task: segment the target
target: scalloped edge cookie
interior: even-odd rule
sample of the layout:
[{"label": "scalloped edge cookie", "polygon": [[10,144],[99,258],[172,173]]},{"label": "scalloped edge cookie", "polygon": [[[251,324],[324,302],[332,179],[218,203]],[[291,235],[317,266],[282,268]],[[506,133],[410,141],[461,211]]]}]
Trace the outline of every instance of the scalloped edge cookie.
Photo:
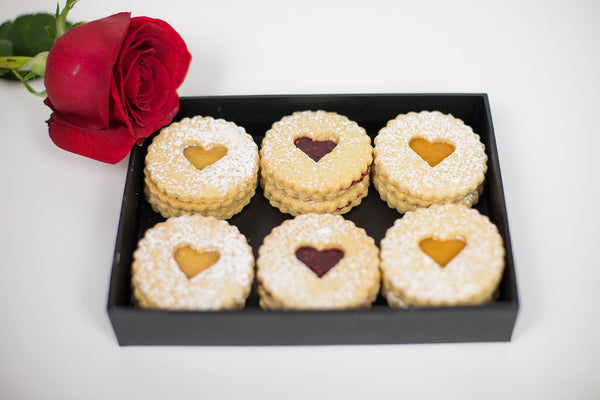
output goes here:
[{"label": "scalloped edge cookie", "polygon": [[379,194],[381,199],[387,203],[390,208],[394,208],[402,214],[420,207],[428,207],[434,204],[462,204],[468,207],[475,205],[478,201],[483,191],[483,184],[478,187],[476,191],[468,194],[464,197],[456,200],[447,200],[437,203],[429,201],[425,201],[417,198],[412,198],[403,193],[399,193],[397,189],[386,183],[382,183],[379,177],[375,176],[373,180],[373,185]]},{"label": "scalloped edge cookie", "polygon": [[[133,254],[132,271],[132,281],[133,294],[138,306],[145,308],[176,310],[218,310],[242,308],[250,292],[254,274],[254,259],[252,250],[243,234],[234,226],[225,221],[196,214],[170,218],[147,230]],[[198,251],[217,251],[220,257],[216,263],[190,279],[181,271],[174,256],[177,249],[184,246],[190,246]]]},{"label": "scalloped edge cookie", "polygon": [[[396,220],[393,226],[389,228],[381,242],[382,293],[388,300],[389,305],[393,307],[420,306],[453,306],[482,304],[492,299],[502,277],[505,265],[505,251],[502,238],[497,228],[489,219],[476,210],[460,204],[449,204],[445,205],[434,205],[406,213],[403,217]],[[420,248],[419,243],[428,238],[439,240],[457,239],[465,241],[466,246],[446,265],[442,268]]]},{"label": "scalloped edge cookie", "polygon": [[234,196],[220,202],[208,203],[185,202],[177,199],[168,197],[165,193],[159,191],[155,184],[146,177],[144,181],[144,193],[153,210],[166,218],[179,215],[196,213],[207,216],[213,216],[222,219],[229,219],[234,215],[240,212],[251,200],[255,194],[255,189],[257,185],[257,181],[250,182],[248,186]]},{"label": "scalloped edge cookie", "polygon": [[[427,203],[459,202],[467,196],[477,192],[483,184],[487,170],[487,155],[478,135],[473,132],[472,128],[450,114],[444,114],[438,111],[422,111],[402,114],[391,120],[379,132],[374,141],[374,162],[373,173],[380,187],[384,184],[390,186],[407,197]],[[454,146],[454,151],[433,168],[410,147],[410,141],[416,138],[424,139],[431,143],[444,142]],[[393,191],[387,189],[388,197]]]},{"label": "scalloped edge cookie", "polygon": [[[369,307],[376,298],[380,287],[379,251],[373,239],[367,235],[366,231],[338,215],[309,213],[285,221],[270,232],[265,238],[258,252],[257,267],[257,281],[261,307],[268,309],[344,309]],[[335,248],[341,249],[344,253],[343,258],[328,272],[320,278],[296,257],[296,250],[304,246],[310,246],[320,250]]]},{"label": "scalloped edge cookie", "polygon": [[[219,208],[224,209],[224,213],[241,199],[245,201],[248,194],[253,193],[258,184],[259,155],[258,147],[251,136],[241,127],[232,122],[205,116],[196,116],[191,118],[185,118],[162,129],[149,146],[145,160],[145,170],[146,192],[159,199],[162,205],[161,209],[171,208],[209,215],[219,215]],[[212,164],[200,169],[196,168],[184,154],[185,148],[198,146],[206,150],[216,147],[224,147],[228,150],[225,155]]]},{"label": "scalloped edge cookie", "polygon": [[[361,203],[354,200],[367,192],[360,187],[370,183],[368,179],[371,164],[373,159],[371,141],[365,130],[355,122],[338,113],[321,110],[312,111],[308,110],[295,112],[280,119],[265,133],[260,151],[260,184],[265,190],[265,196],[273,206],[278,207],[282,212],[291,214],[335,212],[339,209],[349,210],[353,206]],[[319,159],[315,159],[296,146],[295,141],[301,137],[316,141],[335,141],[335,147]]]},{"label": "scalloped edge cookie", "polygon": [[352,190],[348,190],[336,198],[331,200],[316,201],[310,200],[301,200],[288,196],[284,193],[279,192],[278,189],[273,187],[267,182],[263,188],[265,197],[270,201],[272,205],[278,208],[283,212],[295,215],[314,212],[315,213],[331,213],[338,214],[347,212],[353,207],[359,204],[367,196],[370,183],[368,177],[357,184],[352,186]]}]

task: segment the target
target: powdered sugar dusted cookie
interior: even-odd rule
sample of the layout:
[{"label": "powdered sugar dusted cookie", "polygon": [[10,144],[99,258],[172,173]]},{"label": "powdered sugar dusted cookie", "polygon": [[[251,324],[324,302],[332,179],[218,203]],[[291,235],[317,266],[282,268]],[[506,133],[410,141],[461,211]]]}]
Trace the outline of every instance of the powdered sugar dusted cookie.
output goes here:
[{"label": "powdered sugar dusted cookie", "polygon": [[[401,192],[395,187],[387,182],[383,181],[380,176],[374,175],[373,183],[379,194],[382,200],[386,201],[389,207],[394,208],[399,212],[402,213],[416,209],[418,207],[428,207],[434,204],[445,204],[446,202],[438,203],[432,201],[428,201],[413,197]],[[449,203],[461,204],[470,207],[478,202],[480,196],[483,191],[483,183],[475,191],[468,194],[464,197],[454,202],[448,202]]]},{"label": "powdered sugar dusted cookie", "polygon": [[[265,191],[265,196],[283,212],[289,212],[294,215],[311,212],[338,212],[361,202],[355,200],[364,198],[368,191],[368,178],[372,157],[372,147],[367,132],[355,122],[337,113],[320,110],[296,112],[273,124],[272,128],[265,134],[260,152],[261,160],[261,184]],[[367,188],[357,192],[359,184]],[[319,206],[311,208],[311,203]]]},{"label": "powdered sugar dusted cookie", "polygon": [[477,202],[482,190],[487,166],[487,155],[478,135],[460,119],[437,111],[423,111],[418,113],[414,112],[399,115],[388,123],[375,137],[373,177],[374,186],[389,205],[401,212],[434,204],[461,203],[470,206]]},{"label": "powdered sugar dusted cookie", "polygon": [[283,212],[296,216],[305,213],[322,213],[343,214],[349,211],[353,207],[360,204],[368,191],[369,183],[369,176],[367,175],[358,183],[352,186],[342,194],[337,197],[330,200],[300,200],[281,192],[267,182],[264,182],[264,194],[269,200],[272,205],[278,208]]},{"label": "powdered sugar dusted cookie", "polygon": [[369,307],[376,297],[380,286],[379,253],[373,239],[368,236],[365,231],[339,215],[309,213],[285,221],[266,236],[260,249],[257,261],[257,280],[261,307],[268,309],[339,309]]},{"label": "powdered sugar dusted cookie", "polygon": [[491,300],[503,274],[505,252],[502,239],[496,226],[485,216],[473,209],[457,204],[437,205],[408,212],[389,229],[381,243],[382,292],[392,307],[420,306],[447,306],[480,304]]},{"label": "powdered sugar dusted cookie", "polygon": [[146,155],[145,180],[145,194],[153,209],[165,217],[176,216],[188,213],[194,213],[221,218],[229,218],[243,208],[254,195],[258,180],[259,155],[257,146],[250,135],[242,128],[231,122],[207,117],[196,116],[192,118],[186,118],[163,129],[153,140]]},{"label": "powdered sugar dusted cookie", "polygon": [[254,259],[252,251],[245,238],[236,227],[216,218],[197,215],[185,215],[171,218],[147,230],[133,255],[132,272],[132,284],[134,296],[138,305],[145,308],[189,310],[217,310],[242,308],[250,291],[254,273]]}]

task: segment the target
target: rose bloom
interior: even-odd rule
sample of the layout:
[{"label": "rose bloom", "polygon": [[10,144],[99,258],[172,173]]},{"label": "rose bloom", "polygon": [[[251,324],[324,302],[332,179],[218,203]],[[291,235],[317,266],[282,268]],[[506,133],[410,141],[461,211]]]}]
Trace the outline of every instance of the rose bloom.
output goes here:
[{"label": "rose bloom", "polygon": [[170,25],[161,20],[144,17],[130,17],[130,13],[121,13],[74,27],[58,38],[48,54],[44,79],[47,95],[45,103],[54,111],[48,121],[50,139],[60,148],[107,163],[117,163],[127,155],[135,143],[140,143],[154,131],[171,122],[179,108],[179,98],[176,91],[183,81],[188,70],[191,58],[184,41]]}]

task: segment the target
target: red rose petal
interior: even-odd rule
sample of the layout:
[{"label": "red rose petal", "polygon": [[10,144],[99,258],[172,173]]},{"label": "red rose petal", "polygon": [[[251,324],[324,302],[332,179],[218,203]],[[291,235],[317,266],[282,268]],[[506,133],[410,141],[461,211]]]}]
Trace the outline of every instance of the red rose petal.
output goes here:
[{"label": "red rose petal", "polygon": [[134,143],[139,143],[156,130],[170,123],[179,109],[179,98],[176,91],[184,79],[189,67],[191,56],[183,40],[171,26],[162,20],[145,17],[130,18],[130,13],[121,13],[99,20],[90,22],[70,30],[57,41],[49,54],[45,81],[49,97],[44,102],[54,111],[48,123],[51,138],[60,148],[105,162],[117,162],[127,155]]},{"label": "red rose petal", "polygon": [[119,13],[109,17],[79,25],[69,30],[55,42],[48,56],[44,81],[48,97],[57,113],[74,124],[99,129],[106,128],[110,123],[110,98],[111,82],[113,78],[113,67],[117,59],[121,45],[129,25],[130,13]]},{"label": "red rose petal", "polygon": [[102,129],[87,129],[73,125],[61,119],[58,114],[53,113],[47,122],[49,127],[49,135],[53,142],[59,147],[65,150],[100,161],[113,164],[117,163],[127,156],[135,142],[126,127],[121,127]]},{"label": "red rose petal", "polygon": [[160,37],[165,49],[170,53],[167,59],[171,61],[165,66],[168,68],[174,87],[179,87],[185,78],[188,70],[191,59],[191,55],[189,52],[185,43],[179,34],[166,22],[162,20],[145,17],[135,17],[131,19],[131,32],[141,27],[140,38],[147,35],[151,38],[156,38]]}]

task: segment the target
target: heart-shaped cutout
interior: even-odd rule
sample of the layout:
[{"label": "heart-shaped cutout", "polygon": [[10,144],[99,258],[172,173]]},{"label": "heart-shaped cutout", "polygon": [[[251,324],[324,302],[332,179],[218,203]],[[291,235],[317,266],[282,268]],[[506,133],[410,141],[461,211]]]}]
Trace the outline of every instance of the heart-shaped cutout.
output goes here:
[{"label": "heart-shaped cutout", "polygon": [[200,146],[190,146],[184,149],[184,156],[197,168],[201,170],[213,164],[219,160],[227,154],[227,148],[222,146],[211,147],[210,149],[205,149]]},{"label": "heart-shaped cutout", "polygon": [[323,250],[318,250],[310,246],[302,246],[296,250],[295,254],[296,258],[306,265],[310,269],[320,278],[333,268],[344,256],[344,252],[340,249],[336,248],[332,248]]},{"label": "heart-shaped cutout", "polygon": [[436,262],[439,266],[444,267],[462,251],[466,244],[464,240],[458,239],[442,240],[438,240],[431,238],[426,238],[419,243],[420,249]]},{"label": "heart-shaped cutout", "polygon": [[410,140],[409,145],[413,151],[414,151],[433,168],[447,157],[454,152],[455,148],[453,145],[442,141],[433,143],[421,138],[414,138]]},{"label": "heart-shaped cutout", "polygon": [[320,141],[315,141],[308,137],[301,137],[294,140],[294,144],[312,159],[317,162],[323,157],[332,151],[338,144],[330,140]]},{"label": "heart-shaped cutout", "polygon": [[209,268],[219,260],[220,256],[218,252],[214,251],[200,252],[188,246],[179,248],[175,253],[174,257],[181,271],[185,274],[189,280],[201,272]]}]

